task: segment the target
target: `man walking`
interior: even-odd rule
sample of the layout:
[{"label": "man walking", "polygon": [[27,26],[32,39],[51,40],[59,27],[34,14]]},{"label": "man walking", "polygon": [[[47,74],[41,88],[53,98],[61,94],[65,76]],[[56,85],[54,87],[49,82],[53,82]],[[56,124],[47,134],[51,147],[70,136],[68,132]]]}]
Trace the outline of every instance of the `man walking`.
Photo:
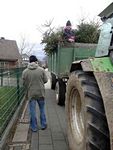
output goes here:
[{"label": "man walking", "polygon": [[43,130],[47,128],[47,125],[45,111],[45,89],[44,85],[47,81],[47,77],[44,69],[38,66],[38,62],[36,56],[32,55],[31,57],[30,55],[29,62],[30,62],[27,68],[27,69],[24,70],[22,75],[23,81],[24,86],[28,94],[29,103],[30,117],[30,126],[32,131],[36,132],[38,129],[36,114],[36,102],[38,102],[40,113],[40,117],[41,129]]}]

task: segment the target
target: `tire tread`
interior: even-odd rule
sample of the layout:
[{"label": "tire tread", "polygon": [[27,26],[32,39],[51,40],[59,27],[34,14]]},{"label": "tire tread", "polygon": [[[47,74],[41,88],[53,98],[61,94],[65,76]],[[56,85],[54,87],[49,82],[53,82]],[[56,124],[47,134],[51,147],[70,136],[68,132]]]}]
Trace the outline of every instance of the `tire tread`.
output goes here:
[{"label": "tire tread", "polygon": [[[101,149],[104,150],[110,150],[110,144],[105,143],[108,142],[110,142],[109,136],[109,132],[107,124],[107,120],[106,117],[103,103],[101,94],[100,93],[96,80],[92,74],[87,72],[79,71],[79,73],[75,73],[75,74],[78,78],[81,83],[81,85],[84,91],[85,99],[90,98],[90,100],[94,105],[88,105],[86,100],[86,105],[87,113],[90,113],[91,117],[92,115],[92,119],[91,121],[87,123],[88,129],[92,133],[93,138],[97,138],[99,140],[99,136],[97,137],[97,135],[99,135],[101,136],[102,142],[100,143],[104,143],[104,147],[103,145],[101,145]],[[100,148],[100,146],[98,142],[94,140],[92,141],[87,141],[91,150],[99,150]],[[100,119],[100,124],[103,124],[103,126],[98,124],[92,120],[96,120],[97,117],[99,122]],[[101,109],[97,109],[97,106],[98,104]],[[95,103],[92,102],[95,101]],[[88,138],[91,139],[91,137]],[[90,136],[91,134],[89,135]]]}]

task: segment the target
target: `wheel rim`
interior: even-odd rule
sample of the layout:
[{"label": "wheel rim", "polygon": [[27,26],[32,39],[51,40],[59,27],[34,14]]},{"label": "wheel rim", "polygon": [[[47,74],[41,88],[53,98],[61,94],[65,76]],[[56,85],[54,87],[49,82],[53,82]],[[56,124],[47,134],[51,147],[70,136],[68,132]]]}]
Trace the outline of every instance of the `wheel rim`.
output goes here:
[{"label": "wheel rim", "polygon": [[71,106],[69,106],[73,109],[69,109],[70,111],[70,119],[71,125],[70,123],[71,127],[73,136],[74,137],[76,142],[78,143],[76,144],[79,144],[83,141],[84,137],[84,125],[83,121],[84,123],[82,109],[82,104],[79,92],[74,87],[71,92]]},{"label": "wheel rim", "polygon": [[52,76],[50,76],[50,85],[52,88]]},{"label": "wheel rim", "polygon": [[58,81],[57,81],[55,89],[56,95],[56,101],[58,104],[59,94],[59,85]]}]

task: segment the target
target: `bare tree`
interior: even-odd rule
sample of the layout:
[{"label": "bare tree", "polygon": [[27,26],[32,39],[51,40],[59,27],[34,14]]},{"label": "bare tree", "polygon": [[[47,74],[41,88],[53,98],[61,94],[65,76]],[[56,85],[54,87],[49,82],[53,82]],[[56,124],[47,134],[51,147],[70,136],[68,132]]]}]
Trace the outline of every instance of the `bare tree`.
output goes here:
[{"label": "bare tree", "polygon": [[[52,19],[48,21],[46,20],[44,24],[42,24],[40,28],[40,26],[37,27],[39,28],[37,28],[39,32],[43,35],[49,36],[53,31],[54,30],[54,26],[53,28],[52,25],[54,18],[52,18]],[[47,31],[44,30],[45,28],[46,30]]]},{"label": "bare tree", "polygon": [[19,45],[19,50],[21,55],[25,53],[26,54],[29,56],[31,53],[35,45],[36,44],[30,44],[32,43],[28,42],[25,36],[21,36],[21,39]]}]

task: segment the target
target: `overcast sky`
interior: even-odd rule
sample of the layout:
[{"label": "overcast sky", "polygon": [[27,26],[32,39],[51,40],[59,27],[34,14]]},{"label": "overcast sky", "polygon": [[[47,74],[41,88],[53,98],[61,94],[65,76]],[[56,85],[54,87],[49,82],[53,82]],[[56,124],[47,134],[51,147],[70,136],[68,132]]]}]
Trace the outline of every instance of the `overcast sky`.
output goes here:
[{"label": "overcast sky", "polygon": [[73,28],[77,25],[81,17],[93,18],[97,17],[98,14],[113,1],[111,0],[71,0],[67,1],[61,0],[0,0],[0,37],[4,37],[7,39],[16,40],[18,43],[21,35],[25,35],[25,36],[29,42],[38,43],[42,42],[41,41],[41,34],[37,28],[42,26],[40,25],[43,24],[47,21],[53,18],[54,18],[53,23],[55,27],[61,26],[65,26],[66,21],[69,20],[72,22]]}]

